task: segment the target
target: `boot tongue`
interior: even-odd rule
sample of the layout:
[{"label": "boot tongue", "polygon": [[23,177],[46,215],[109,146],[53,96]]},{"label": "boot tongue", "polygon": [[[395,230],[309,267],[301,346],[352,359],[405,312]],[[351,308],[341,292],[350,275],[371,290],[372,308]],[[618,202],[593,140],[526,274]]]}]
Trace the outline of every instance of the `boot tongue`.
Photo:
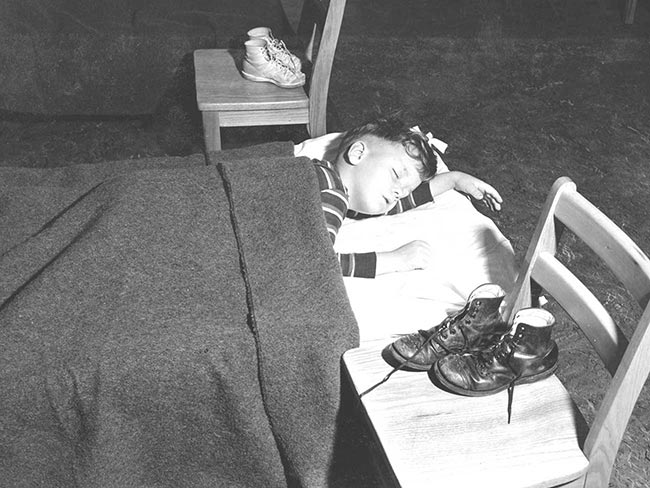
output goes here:
[{"label": "boot tongue", "polygon": [[519,322],[529,326],[537,328],[544,327],[548,325],[548,321],[545,319],[541,317],[535,316],[530,316],[532,317],[527,317]]},{"label": "boot tongue", "polygon": [[497,284],[486,284],[480,286],[473,291],[467,301],[470,302],[473,300],[481,298],[496,298],[503,297],[505,294],[502,288]]},{"label": "boot tongue", "polygon": [[532,308],[530,309],[522,309],[515,317],[515,325],[522,323],[535,328],[545,327],[553,324],[554,320],[552,315],[547,311],[543,309],[538,309]]}]

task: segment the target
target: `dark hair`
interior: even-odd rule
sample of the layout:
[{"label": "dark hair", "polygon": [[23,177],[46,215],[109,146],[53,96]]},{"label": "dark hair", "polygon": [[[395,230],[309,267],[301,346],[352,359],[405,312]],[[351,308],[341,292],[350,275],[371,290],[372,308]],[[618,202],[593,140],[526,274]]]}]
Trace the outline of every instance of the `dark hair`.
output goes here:
[{"label": "dark hair", "polygon": [[372,135],[381,139],[402,144],[408,155],[422,163],[421,176],[426,180],[432,178],[436,173],[438,156],[436,150],[430,145],[428,140],[425,135],[421,132],[413,130],[396,117],[386,117],[373,120],[348,131],[344,135],[339,146],[338,154],[344,153],[356,140],[365,135]]}]

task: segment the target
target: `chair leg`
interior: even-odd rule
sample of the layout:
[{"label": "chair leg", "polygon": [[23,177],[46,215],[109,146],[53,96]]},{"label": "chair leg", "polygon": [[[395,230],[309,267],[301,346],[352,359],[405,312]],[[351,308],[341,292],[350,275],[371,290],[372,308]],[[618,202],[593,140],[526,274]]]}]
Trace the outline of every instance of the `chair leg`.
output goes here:
[{"label": "chair leg", "polygon": [[221,149],[220,127],[219,122],[219,113],[215,111],[203,111],[202,115],[204,134],[204,139],[206,152],[215,151],[220,151]]},{"label": "chair leg", "polygon": [[637,0],[626,0],[624,16],[624,20],[625,24],[632,24],[634,21],[634,17],[636,8]]}]

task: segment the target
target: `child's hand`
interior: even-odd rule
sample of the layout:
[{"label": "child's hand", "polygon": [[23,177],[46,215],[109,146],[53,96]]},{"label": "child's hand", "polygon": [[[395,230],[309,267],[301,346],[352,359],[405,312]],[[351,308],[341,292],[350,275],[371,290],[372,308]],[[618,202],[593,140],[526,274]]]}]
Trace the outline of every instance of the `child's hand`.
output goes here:
[{"label": "child's hand", "polygon": [[433,259],[432,249],[428,243],[420,240],[416,240],[408,243],[392,251],[386,252],[378,252],[377,257],[376,274],[378,275],[393,272],[407,271],[426,268],[430,265]]},{"label": "child's hand", "polygon": [[475,177],[465,173],[459,172],[455,172],[455,189],[460,192],[464,193],[481,202],[493,211],[499,211],[503,202],[502,198],[496,189],[487,183]]}]

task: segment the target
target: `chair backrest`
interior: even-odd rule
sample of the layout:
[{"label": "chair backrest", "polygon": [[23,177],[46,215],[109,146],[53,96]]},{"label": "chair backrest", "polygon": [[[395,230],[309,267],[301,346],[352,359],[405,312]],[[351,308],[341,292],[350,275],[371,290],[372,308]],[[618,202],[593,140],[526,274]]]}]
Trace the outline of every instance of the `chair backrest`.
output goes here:
[{"label": "chair backrest", "polygon": [[297,35],[305,40],[305,57],[313,63],[308,87],[309,93],[309,133],[311,137],[316,137],[326,134],[326,116],[328,93],[333,62],[345,8],[346,0],[304,0],[300,21],[297,30]]},{"label": "chair backrest", "polygon": [[[555,182],[545,204],[512,294],[507,298],[505,316],[512,319],[516,311],[531,304],[531,283],[540,287],[568,313],[584,333],[613,377],[588,432],[583,448],[589,463],[585,486],[607,486],[618,449],[633,409],[650,371],[650,276],[650,261],[644,252],[615,224],[576,190],[576,185],[568,178],[562,177]],[[558,235],[565,228],[569,230],[601,259],[642,308],[641,316],[629,341],[602,304],[583,283],[556,258]]]}]

